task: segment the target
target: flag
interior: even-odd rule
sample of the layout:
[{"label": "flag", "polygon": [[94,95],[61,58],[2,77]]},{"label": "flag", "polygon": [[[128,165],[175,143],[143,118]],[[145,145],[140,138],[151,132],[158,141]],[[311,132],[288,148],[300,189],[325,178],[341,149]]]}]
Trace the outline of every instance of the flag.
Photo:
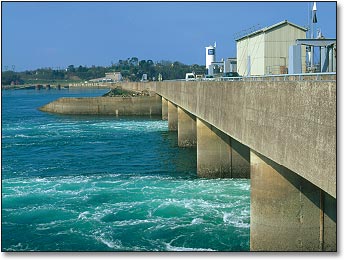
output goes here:
[{"label": "flag", "polygon": [[317,22],[316,12],[313,13],[313,18],[312,22],[314,23],[318,23]]},{"label": "flag", "polygon": [[316,10],[317,12],[316,2],[314,2],[312,12],[313,10],[313,16],[312,23],[317,23]]}]

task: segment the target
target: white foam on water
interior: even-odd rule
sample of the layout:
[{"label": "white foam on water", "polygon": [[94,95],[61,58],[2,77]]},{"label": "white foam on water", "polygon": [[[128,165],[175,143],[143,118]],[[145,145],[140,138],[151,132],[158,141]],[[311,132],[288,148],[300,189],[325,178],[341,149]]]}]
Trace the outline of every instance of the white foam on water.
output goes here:
[{"label": "white foam on water", "polygon": [[26,244],[23,244],[19,242],[18,244],[14,245],[13,245],[9,248],[4,248],[5,251],[35,251],[34,249],[30,248],[29,244],[25,243]]},{"label": "white foam on water", "polygon": [[229,225],[233,226],[237,228],[249,228],[250,226],[250,224],[249,223],[245,223],[241,215],[238,216],[238,214],[229,212],[225,212],[223,215],[223,222]]},{"label": "white foam on water", "polygon": [[96,236],[95,239],[100,242],[106,245],[107,246],[112,249],[116,249],[118,250],[122,248],[123,246],[122,247],[122,242],[118,239],[113,240],[111,239],[106,238],[103,236]]},{"label": "white foam on water", "polygon": [[29,138],[33,137],[28,135],[22,134],[17,134],[13,137],[17,138],[19,137],[22,138]]},{"label": "white foam on water", "polygon": [[161,219],[128,219],[130,220],[116,221],[112,222],[114,226],[119,227],[123,227],[139,225],[143,224],[152,223],[154,224],[157,223],[161,222]]},{"label": "white foam on water", "polygon": [[117,120],[119,121],[99,122],[98,122],[90,124],[91,127],[99,128],[104,129],[114,129],[126,131],[139,132],[149,132],[153,131],[166,130],[167,126],[167,123],[163,121],[159,120],[155,121],[151,120],[145,121],[125,121]]},{"label": "white foam on water", "polygon": [[66,225],[67,224],[73,223],[75,221],[72,219],[68,219],[64,220],[56,220],[45,223],[40,223],[36,224],[36,230],[47,230],[58,227],[59,228]]},{"label": "white foam on water", "polygon": [[3,131],[20,131],[24,130],[31,129],[31,126],[30,128],[22,126],[10,127],[4,126],[3,124],[2,128],[3,126]]},{"label": "white foam on water", "polygon": [[196,218],[192,220],[191,223],[193,225],[201,224],[205,222],[204,221],[202,218]]},{"label": "white foam on water", "polygon": [[86,212],[81,212],[78,216],[77,220],[84,220],[88,219],[88,217],[90,214],[90,212],[88,211],[84,211]]},{"label": "white foam on water", "polygon": [[168,251],[217,251],[209,248],[197,248],[183,247],[173,246],[169,243],[162,243],[165,244],[167,252]]}]

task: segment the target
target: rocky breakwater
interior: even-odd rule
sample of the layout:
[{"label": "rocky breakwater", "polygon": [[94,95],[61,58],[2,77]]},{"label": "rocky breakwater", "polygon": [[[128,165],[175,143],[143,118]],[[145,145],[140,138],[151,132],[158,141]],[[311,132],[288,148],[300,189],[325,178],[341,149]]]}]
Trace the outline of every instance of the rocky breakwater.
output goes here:
[{"label": "rocky breakwater", "polygon": [[144,91],[132,91],[124,90],[118,87],[111,90],[106,94],[101,97],[69,98],[60,98],[39,108],[40,111],[54,113],[70,115],[104,115],[127,116],[160,116],[162,110],[161,97],[152,92]]}]

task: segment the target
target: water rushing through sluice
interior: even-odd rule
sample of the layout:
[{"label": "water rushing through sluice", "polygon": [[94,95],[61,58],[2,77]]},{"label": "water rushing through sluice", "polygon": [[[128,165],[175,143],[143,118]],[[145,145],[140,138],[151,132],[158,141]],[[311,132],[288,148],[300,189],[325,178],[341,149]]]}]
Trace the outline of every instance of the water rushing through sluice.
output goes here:
[{"label": "water rushing through sluice", "polygon": [[176,134],[168,131],[167,122],[156,118],[68,116],[59,116],[40,112],[36,108],[61,96],[83,96],[101,95],[102,91],[35,91],[3,91],[2,124],[2,249],[6,251],[245,251],[249,250],[250,202],[249,190],[250,182],[245,179],[204,179],[196,177],[196,149],[183,149],[178,147]]}]

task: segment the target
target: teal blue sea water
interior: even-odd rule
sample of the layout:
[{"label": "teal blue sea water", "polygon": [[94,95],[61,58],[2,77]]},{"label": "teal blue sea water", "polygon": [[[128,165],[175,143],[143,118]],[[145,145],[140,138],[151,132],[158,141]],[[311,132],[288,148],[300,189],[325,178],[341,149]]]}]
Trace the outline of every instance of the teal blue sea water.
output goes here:
[{"label": "teal blue sea water", "polygon": [[168,123],[157,118],[77,116],[64,116],[40,112],[36,108],[60,97],[99,96],[107,90],[7,90],[2,93],[2,251],[249,251],[250,205],[250,180],[232,179],[210,179],[196,178],[196,149],[180,149],[177,144],[177,133],[168,131]]}]

